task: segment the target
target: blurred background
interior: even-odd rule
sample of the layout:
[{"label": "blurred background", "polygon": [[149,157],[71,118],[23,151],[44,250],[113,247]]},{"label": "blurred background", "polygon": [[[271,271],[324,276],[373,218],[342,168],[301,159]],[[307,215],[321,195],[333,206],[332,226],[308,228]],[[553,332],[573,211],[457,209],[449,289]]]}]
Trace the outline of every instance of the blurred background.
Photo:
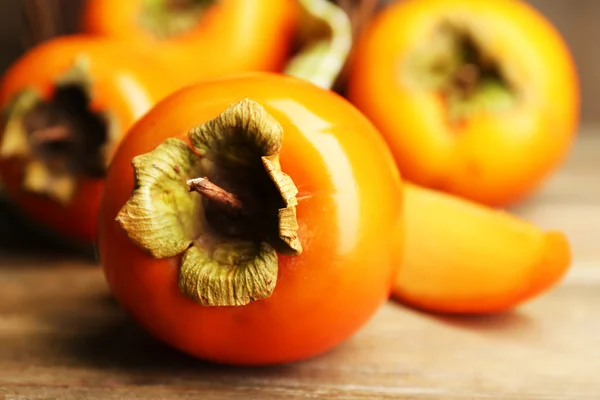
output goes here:
[{"label": "blurred background", "polygon": [[[576,61],[581,80],[582,98],[582,122],[587,123],[600,123],[600,109],[596,103],[600,96],[600,53],[598,45],[600,38],[600,26],[597,22],[600,17],[600,0],[529,0],[528,2],[536,8],[543,14],[558,28],[570,47]],[[0,0],[0,49],[0,72],[4,70],[18,55],[22,53],[26,45],[26,40],[23,35],[23,24],[22,13],[24,0]],[[71,15],[77,15],[82,0],[62,0],[62,4],[67,4]],[[66,30],[71,30],[75,27],[68,19],[61,24]],[[56,2],[51,0],[45,0],[46,4]],[[383,3],[390,2],[390,0],[379,0]]]},{"label": "blurred background", "polygon": [[[581,122],[588,128],[581,131],[586,137],[599,131],[594,125],[600,124],[600,108],[597,104],[600,97],[600,52],[597,45],[600,40],[600,26],[597,22],[600,17],[600,0],[529,0],[527,1],[553,23],[566,41],[574,57],[580,78],[582,95]],[[0,73],[3,73],[8,66],[31,45],[34,38],[38,40],[56,33],[67,34],[77,30],[75,21],[84,0],[0,0],[0,57]],[[37,232],[37,227],[25,221],[12,211],[8,203],[0,197],[0,252],[7,249],[20,251],[34,249],[55,252],[58,243],[60,248],[69,247],[59,239],[57,243],[42,232]],[[59,10],[56,26],[35,26],[35,33],[26,28],[25,8],[36,4],[36,12],[52,13],[52,9]],[[395,0],[362,0],[368,12],[371,4],[378,4],[380,8]],[[342,6],[357,9],[358,0],[334,0]],[[588,158],[595,159],[595,149],[589,149],[590,154]],[[28,16],[40,15],[29,11]],[[590,243],[589,248],[596,248]],[[567,175],[566,180],[573,179]]]}]

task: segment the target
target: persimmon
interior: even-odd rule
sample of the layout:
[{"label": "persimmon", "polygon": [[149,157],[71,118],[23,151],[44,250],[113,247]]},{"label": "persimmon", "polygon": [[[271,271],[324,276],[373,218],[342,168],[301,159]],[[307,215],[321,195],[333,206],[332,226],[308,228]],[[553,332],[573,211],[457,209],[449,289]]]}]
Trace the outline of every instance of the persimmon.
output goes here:
[{"label": "persimmon", "polygon": [[82,26],[83,32],[111,37],[130,42],[137,47],[147,49],[167,61],[177,63],[181,73],[193,80],[208,78],[231,73],[254,70],[263,71],[281,71],[292,49],[292,41],[298,17],[297,1],[290,0],[133,0],[86,0],[83,13]]},{"label": "persimmon", "polygon": [[427,311],[447,313],[474,314],[487,314],[507,311],[544,292],[560,281],[569,268],[571,261],[570,243],[561,231],[546,231],[505,211],[498,210],[458,197],[405,182],[404,188],[405,236],[404,259],[394,285],[392,296],[405,303]]},{"label": "persimmon", "polygon": [[261,365],[288,362],[320,354],[341,342],[358,330],[389,297],[393,278],[400,263],[403,231],[401,178],[389,149],[371,123],[342,97],[303,80],[279,74],[253,73],[217,79],[186,87],[164,99],[134,125],[120,145],[109,170],[100,210],[98,251],[109,287],[120,304],[151,334],[175,348],[200,358],[227,364]]},{"label": "persimmon", "polygon": [[82,20],[82,30],[87,33],[115,38],[129,43],[140,49],[144,49],[164,61],[176,65],[180,75],[189,83],[225,75],[251,71],[279,72],[309,80],[320,86],[331,87],[344,65],[351,46],[352,32],[350,21],[342,9],[327,0],[135,0],[123,2],[119,0],[86,0]]},{"label": "persimmon", "polygon": [[148,60],[131,49],[108,40],[77,35],[52,39],[32,48],[10,66],[0,81],[0,106],[5,116],[0,137],[0,175],[7,195],[18,208],[41,225],[83,244],[91,244],[95,238],[97,211],[105,171],[116,144],[126,129],[156,102],[178,87],[176,75],[164,80],[164,75],[173,75],[167,67]]},{"label": "persimmon", "polygon": [[352,58],[347,96],[378,128],[391,148],[405,179],[424,186],[444,191],[492,206],[504,206],[516,203],[532,193],[562,162],[571,147],[579,122],[579,86],[577,73],[569,49],[559,33],[546,18],[525,2],[514,0],[408,0],[393,2],[377,15],[359,38]]}]

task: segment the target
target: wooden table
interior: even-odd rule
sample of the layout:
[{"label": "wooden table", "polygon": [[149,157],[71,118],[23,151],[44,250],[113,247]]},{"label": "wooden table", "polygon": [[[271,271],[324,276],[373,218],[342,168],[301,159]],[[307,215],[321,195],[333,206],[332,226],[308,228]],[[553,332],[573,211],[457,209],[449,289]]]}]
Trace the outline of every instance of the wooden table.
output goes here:
[{"label": "wooden table", "polygon": [[[382,308],[369,323],[350,340],[325,355],[291,365],[265,368],[235,368],[216,366],[189,358],[155,341],[133,323],[110,298],[100,270],[95,264],[44,251],[33,258],[33,251],[5,252],[0,257],[0,398],[13,399],[229,399],[304,399],[308,398],[373,399],[600,399],[600,135],[587,133],[582,135],[567,164],[529,201],[518,208],[518,213],[540,225],[564,229],[572,240],[575,262],[566,279],[551,291],[509,314],[482,318],[451,318],[420,313],[391,302]],[[9,243],[7,230],[0,232],[1,241]]]}]

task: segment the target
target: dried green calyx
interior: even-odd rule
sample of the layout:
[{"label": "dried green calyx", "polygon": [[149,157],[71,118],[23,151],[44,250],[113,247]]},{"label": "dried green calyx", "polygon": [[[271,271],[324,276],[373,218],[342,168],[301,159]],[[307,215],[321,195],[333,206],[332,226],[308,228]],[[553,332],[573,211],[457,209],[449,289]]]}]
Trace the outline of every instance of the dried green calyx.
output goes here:
[{"label": "dried green calyx", "polygon": [[166,39],[183,34],[197,26],[204,10],[214,4],[218,0],[143,0],[141,3],[141,9],[139,13],[139,24],[158,39]]},{"label": "dried green calyx", "polygon": [[86,179],[95,179],[104,176],[108,162],[107,148],[114,139],[116,131],[115,126],[109,126],[110,119],[107,115],[90,109],[91,95],[86,62],[86,58],[78,58],[72,68],[54,82],[50,96],[45,98],[35,90],[27,89],[23,90],[16,95],[10,105],[4,110],[5,114],[2,139],[0,143],[0,157],[6,159],[14,158],[23,161],[23,189],[32,193],[47,197],[66,206],[75,194],[79,181]]},{"label": "dried green calyx", "polygon": [[483,112],[491,112],[505,110],[513,107],[517,100],[516,85],[512,84],[515,77],[496,59],[491,54],[490,50],[493,46],[489,37],[484,35],[486,30],[466,24],[460,16],[449,16],[447,20],[436,25],[429,36],[407,56],[402,66],[402,76],[409,87],[437,92],[447,106],[449,123],[453,126],[458,126],[472,115]]},{"label": "dried green calyx", "polygon": [[256,102],[246,99],[231,106],[216,118],[190,130],[188,136],[193,149],[184,140],[169,138],[152,151],[134,158],[135,188],[131,197],[118,214],[117,219],[131,240],[157,259],[181,255],[179,289],[184,295],[205,306],[238,306],[269,297],[275,288],[278,271],[278,253],[295,256],[302,252],[296,217],[296,188],[291,178],[280,170],[279,153],[283,138],[283,130],[280,124]]}]

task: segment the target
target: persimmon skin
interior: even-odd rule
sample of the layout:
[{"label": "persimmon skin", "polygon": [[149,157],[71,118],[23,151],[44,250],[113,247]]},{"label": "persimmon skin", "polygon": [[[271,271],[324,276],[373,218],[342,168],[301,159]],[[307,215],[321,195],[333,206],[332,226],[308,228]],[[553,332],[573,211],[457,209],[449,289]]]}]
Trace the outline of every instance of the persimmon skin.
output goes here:
[{"label": "persimmon skin", "polygon": [[91,34],[111,37],[128,42],[138,48],[147,50],[164,61],[175,64],[188,83],[194,83],[198,80],[247,71],[282,71],[286,60],[291,51],[292,40],[299,17],[299,6],[295,0],[223,0],[205,10],[197,25],[185,33],[165,39],[158,39],[138,23],[138,17],[143,0],[86,0],[81,23],[83,31]]},{"label": "persimmon skin", "polygon": [[559,282],[571,265],[571,249],[567,238],[560,231],[545,231],[532,224],[506,212],[497,210],[451,195],[405,182],[404,189],[405,221],[406,225],[404,259],[393,288],[392,297],[414,307],[431,312],[461,314],[490,314],[508,311],[543,293]]},{"label": "persimmon skin", "polygon": [[[90,107],[96,111],[107,111],[118,124],[122,134],[128,128],[155,103],[170,93],[177,84],[177,76],[167,81],[161,78],[169,68],[160,66],[134,54],[131,50],[109,40],[93,38],[82,35],[54,38],[31,49],[8,68],[0,84],[0,106],[4,109],[21,90],[28,89],[37,90],[45,99],[52,95],[54,81],[71,69],[79,56],[85,56],[88,61],[88,73],[93,82],[91,87],[92,97]],[[31,219],[47,228],[81,244],[92,245],[96,237],[98,206],[103,185],[103,179],[85,179],[68,206],[64,206],[46,197],[22,190],[23,160],[18,158],[0,158],[0,174],[6,193],[13,203]]]},{"label": "persimmon skin", "polygon": [[[481,0],[407,0],[392,3],[375,18],[358,40],[352,61],[347,96],[376,126],[386,139],[406,180],[425,186],[441,190],[492,206],[506,206],[521,201],[535,191],[555,169],[560,166],[570,149],[578,128],[580,98],[577,72],[568,47],[554,27],[540,14],[525,2],[514,0],[489,1]],[[479,113],[467,119],[462,126],[454,128],[447,123],[447,107],[434,91],[411,88],[406,83],[411,78],[402,75],[400,65],[416,44],[425,44],[433,22],[440,22],[447,15],[463,15],[491,45],[483,50],[513,70],[519,77],[520,95],[529,96],[527,102],[518,100],[515,107],[501,112]]]},{"label": "persimmon skin", "polygon": [[[401,178],[389,150],[370,122],[340,96],[295,78],[264,73],[250,73],[233,78],[212,80],[180,90],[161,102],[132,128],[116,154],[110,169],[99,215],[99,253],[108,283],[117,300],[153,335],[174,347],[197,357],[227,364],[261,365],[289,362],[309,357],[330,349],[350,336],[363,325],[389,296],[391,285],[400,262],[402,246],[402,191]],[[283,172],[291,176],[299,190],[297,212],[299,227],[298,234],[304,250],[298,257],[279,255],[279,270],[277,283],[272,297],[239,307],[203,307],[182,295],[177,284],[180,257],[156,260],[131,242],[114,218],[131,195],[134,183],[131,159],[135,156],[152,150],[168,137],[184,137],[189,129],[215,117],[230,105],[247,97],[261,104],[284,128],[284,137],[280,157]]]}]

